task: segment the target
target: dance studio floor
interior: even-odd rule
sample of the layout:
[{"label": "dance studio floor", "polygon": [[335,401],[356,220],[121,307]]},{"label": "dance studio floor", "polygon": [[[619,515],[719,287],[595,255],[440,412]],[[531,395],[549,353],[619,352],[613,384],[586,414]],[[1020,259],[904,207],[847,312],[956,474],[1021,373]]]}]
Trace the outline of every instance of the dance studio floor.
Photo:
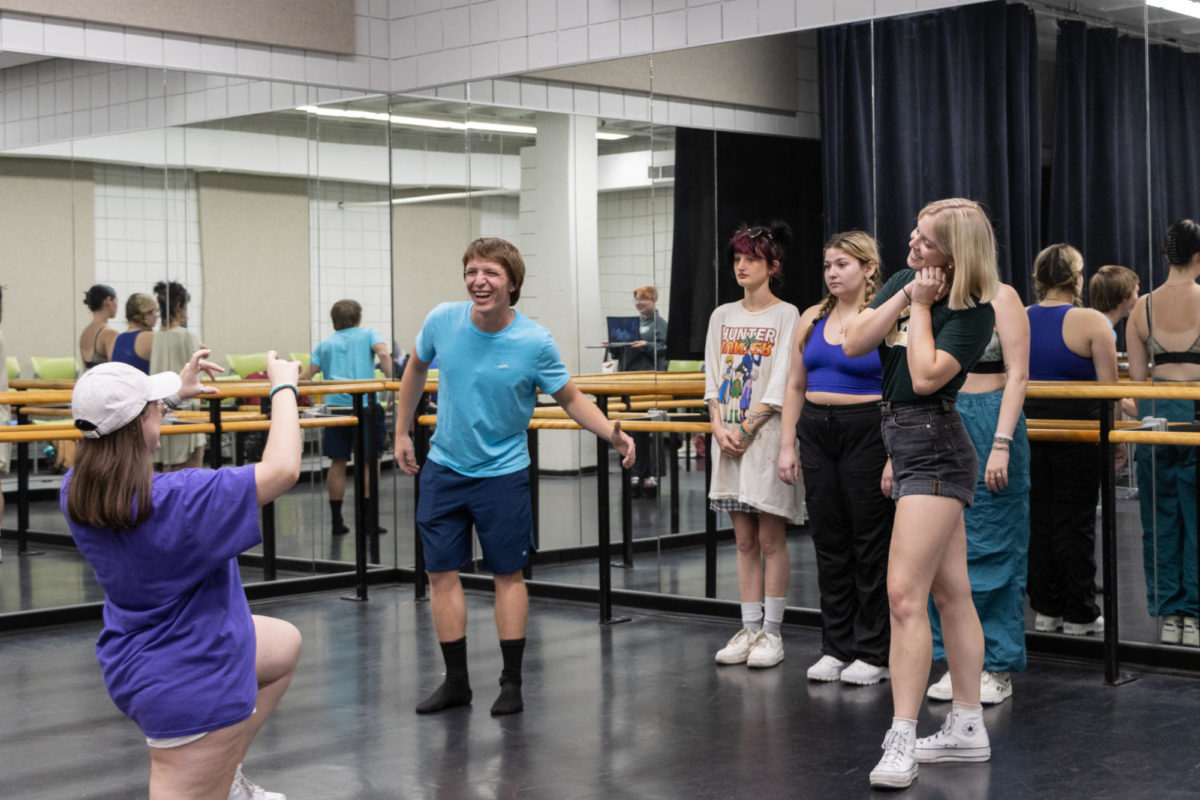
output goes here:
[{"label": "dance studio floor", "polygon": [[[634,611],[626,624],[599,626],[595,606],[534,598],[525,664],[525,713],[497,719],[488,715],[501,665],[488,595],[469,593],[469,656],[476,703],[468,707],[419,718],[412,707],[440,682],[441,663],[426,602],[414,602],[411,586],[373,588],[368,603],[347,602],[332,592],[255,603],[254,611],[291,620],[305,635],[304,655],[293,685],[246,760],[246,774],[293,800],[407,799],[414,800],[650,798],[853,798],[875,796],[866,781],[890,718],[890,688],[809,683],[803,672],[819,654],[819,632],[786,627],[787,660],[772,670],[715,666],[711,655],[733,631],[728,621]],[[1123,687],[1104,687],[1101,666],[1032,659],[1027,672],[1015,678],[1013,699],[985,710],[994,756],[988,765],[926,765],[905,798],[977,798],[1192,798],[1200,785],[1195,726],[1200,716],[1200,678],[1147,673]],[[26,800],[80,798],[111,800],[144,797],[149,763],[143,739],[107,698],[93,653],[98,622],[0,635],[3,722],[0,726],[0,797]],[[941,702],[922,709],[919,733],[933,732],[948,706]]]}]

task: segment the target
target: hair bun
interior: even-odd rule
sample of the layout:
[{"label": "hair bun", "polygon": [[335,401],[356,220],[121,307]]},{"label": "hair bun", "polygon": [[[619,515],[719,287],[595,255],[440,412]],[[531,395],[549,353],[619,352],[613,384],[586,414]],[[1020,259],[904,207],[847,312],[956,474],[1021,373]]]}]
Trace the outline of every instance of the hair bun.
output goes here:
[{"label": "hair bun", "polygon": [[1164,252],[1170,264],[1180,266],[1188,264],[1196,253],[1200,251],[1200,225],[1189,219],[1181,219],[1172,224],[1168,230]]},{"label": "hair bun", "polygon": [[791,227],[787,222],[780,220],[773,220],[768,227],[774,240],[782,245],[789,245],[793,239],[793,233]]}]

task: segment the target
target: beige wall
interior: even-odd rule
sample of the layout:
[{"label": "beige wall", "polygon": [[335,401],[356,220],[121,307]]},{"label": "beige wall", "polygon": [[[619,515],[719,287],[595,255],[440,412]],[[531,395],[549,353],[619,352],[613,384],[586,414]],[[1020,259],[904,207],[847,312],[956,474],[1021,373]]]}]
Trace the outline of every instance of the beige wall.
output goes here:
[{"label": "beige wall", "polygon": [[480,209],[477,200],[468,207],[462,200],[393,206],[393,336],[405,352],[411,353],[416,336],[428,312],[438,303],[468,300],[462,279],[462,255],[468,244],[480,235]]},{"label": "beige wall", "polygon": [[8,355],[19,357],[24,378],[32,377],[29,356],[75,356],[78,365],[78,333],[90,320],[90,314],[82,303],[83,293],[92,283],[94,256],[94,221],[91,165],[65,161],[0,159],[0,280],[4,293],[2,329]]},{"label": "beige wall", "polygon": [[310,350],[310,267],[307,188],[305,180],[207,172],[197,174],[200,240],[204,272],[205,294],[203,316],[205,342],[223,363],[225,353],[253,353],[274,349],[283,354]]}]

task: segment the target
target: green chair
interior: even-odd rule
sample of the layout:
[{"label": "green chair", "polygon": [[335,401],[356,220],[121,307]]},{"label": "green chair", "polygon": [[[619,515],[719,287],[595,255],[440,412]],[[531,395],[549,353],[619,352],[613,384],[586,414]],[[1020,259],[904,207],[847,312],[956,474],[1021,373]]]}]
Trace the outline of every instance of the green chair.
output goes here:
[{"label": "green chair", "polygon": [[703,372],[705,368],[703,361],[697,360],[669,360],[667,370],[669,372]]},{"label": "green chair", "polygon": [[308,368],[311,362],[311,353],[291,352],[289,355],[291,360],[300,362],[302,371]]},{"label": "green chair", "polygon": [[21,368],[18,358],[15,356],[6,356],[6,364],[8,379],[11,381],[20,377]]},{"label": "green chair", "polygon": [[251,373],[266,371],[266,352],[261,353],[243,354],[227,354],[226,357],[231,369],[239,378],[244,379]]},{"label": "green chair", "polygon": [[76,363],[74,357],[34,357],[30,357],[34,378],[46,380],[73,380],[76,376]]}]

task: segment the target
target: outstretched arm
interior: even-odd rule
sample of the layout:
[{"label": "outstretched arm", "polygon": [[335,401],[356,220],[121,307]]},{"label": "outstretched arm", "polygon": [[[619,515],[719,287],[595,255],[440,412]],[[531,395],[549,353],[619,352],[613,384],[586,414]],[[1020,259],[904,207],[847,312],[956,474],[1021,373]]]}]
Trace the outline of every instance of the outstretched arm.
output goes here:
[{"label": "outstretched arm", "polygon": [[[272,396],[270,427],[261,462],[254,466],[258,505],[264,505],[279,497],[295,484],[299,476],[302,452],[296,392],[284,388]],[[300,365],[298,361],[285,361],[278,358],[275,351],[267,351],[267,375],[272,388],[286,384],[295,385],[299,375]]]},{"label": "outstretched arm", "polygon": [[582,394],[572,381],[568,381],[560,390],[552,395],[556,401],[576,423],[598,437],[608,441],[622,457],[622,467],[629,468],[635,461],[635,450],[633,440],[621,430],[619,421],[610,422],[595,404]]}]

